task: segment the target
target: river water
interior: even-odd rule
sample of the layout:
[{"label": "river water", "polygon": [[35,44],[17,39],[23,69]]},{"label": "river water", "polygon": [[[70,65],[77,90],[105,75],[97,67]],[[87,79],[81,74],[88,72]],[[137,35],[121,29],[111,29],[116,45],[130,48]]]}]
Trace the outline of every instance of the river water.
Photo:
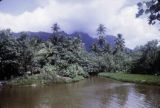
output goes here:
[{"label": "river water", "polygon": [[0,108],[160,108],[160,86],[141,85],[141,84],[126,83],[113,80],[112,79],[95,77],[92,77],[76,83],[68,84],[53,84],[45,86],[29,87],[31,86],[12,86],[0,87]]}]

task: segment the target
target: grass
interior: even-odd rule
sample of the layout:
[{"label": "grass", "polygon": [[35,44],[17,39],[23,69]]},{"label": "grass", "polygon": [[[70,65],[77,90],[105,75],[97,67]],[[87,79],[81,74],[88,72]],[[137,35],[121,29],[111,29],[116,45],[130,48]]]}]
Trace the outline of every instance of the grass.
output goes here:
[{"label": "grass", "polygon": [[106,73],[99,73],[98,76],[110,78],[121,81],[128,82],[138,83],[145,84],[160,85],[160,76],[148,75],[133,74],[119,73],[110,73],[104,72]]}]

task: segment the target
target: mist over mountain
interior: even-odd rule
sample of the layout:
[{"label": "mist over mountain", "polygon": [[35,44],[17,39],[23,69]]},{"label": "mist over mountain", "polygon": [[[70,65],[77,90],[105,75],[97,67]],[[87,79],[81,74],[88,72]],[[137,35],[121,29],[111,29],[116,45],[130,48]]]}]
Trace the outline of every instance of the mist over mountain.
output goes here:
[{"label": "mist over mountain", "polygon": [[[83,32],[75,32],[71,34],[68,34],[62,31],[61,34],[66,35],[64,36],[69,36],[73,37],[78,36],[75,34],[79,34],[80,37],[82,41],[85,45],[86,50],[89,51],[90,51],[91,47],[91,46],[95,41],[96,43],[97,38],[94,38],[87,33]],[[26,32],[31,36],[35,36],[41,38],[43,40],[48,40],[51,35],[52,37],[52,33],[44,32]],[[116,36],[110,35],[106,35],[106,37],[105,37],[107,42],[113,47],[115,43]],[[14,36],[18,36],[21,34],[19,33],[14,33],[13,32]]]}]

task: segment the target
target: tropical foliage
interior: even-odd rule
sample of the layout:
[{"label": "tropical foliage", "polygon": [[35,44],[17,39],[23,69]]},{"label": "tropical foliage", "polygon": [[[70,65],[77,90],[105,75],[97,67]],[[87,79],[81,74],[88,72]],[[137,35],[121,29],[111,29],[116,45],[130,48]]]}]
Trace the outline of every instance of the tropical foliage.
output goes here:
[{"label": "tropical foliage", "polygon": [[95,41],[91,47],[91,52],[87,52],[84,47],[84,42],[83,44],[78,33],[75,37],[66,35],[66,33],[62,32],[58,24],[54,24],[52,28],[53,32],[48,41],[44,41],[37,37],[28,35],[27,33],[21,33],[20,36],[15,37],[10,30],[1,30],[0,33],[0,79],[6,80],[9,79],[22,79],[27,82],[29,79],[31,83],[36,79],[40,79],[40,82],[56,82],[61,80],[59,79],[81,79],[90,75],[88,74],[103,72],[115,72],[148,74],[152,74],[156,75],[160,74],[160,48],[158,40],[149,41],[146,45],[137,47],[133,50],[128,49],[125,45],[125,41],[122,34],[118,34],[115,40],[115,45],[113,46],[109,44],[106,39],[106,28],[104,25],[100,24],[97,30],[97,34],[99,38]]}]

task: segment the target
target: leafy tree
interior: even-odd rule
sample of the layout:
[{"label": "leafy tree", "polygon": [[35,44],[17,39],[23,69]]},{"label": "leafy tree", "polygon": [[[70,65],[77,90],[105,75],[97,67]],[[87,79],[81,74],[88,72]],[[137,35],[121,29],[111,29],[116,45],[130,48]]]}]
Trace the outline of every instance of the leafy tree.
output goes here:
[{"label": "leafy tree", "polygon": [[149,20],[149,24],[154,24],[158,21],[159,23],[160,19],[160,0],[150,0],[148,1],[144,1],[137,4],[139,8],[139,11],[136,16],[138,17],[144,14],[144,13],[148,15]]},{"label": "leafy tree", "polygon": [[99,51],[99,49],[97,43],[96,42],[92,44],[94,45],[91,46],[91,50],[95,53],[98,53]]},{"label": "leafy tree", "polygon": [[142,47],[141,46],[141,51],[142,53],[139,59],[135,60],[134,63],[132,70],[132,73],[136,73],[147,74],[154,74],[159,73],[160,69],[159,71],[159,64],[156,64],[159,62],[157,61],[159,58],[159,51],[158,40],[152,40],[154,41],[149,41],[147,44]]},{"label": "leafy tree", "polygon": [[157,57],[155,60],[154,65],[154,71],[156,75],[160,75],[160,46],[158,46]]},{"label": "leafy tree", "polygon": [[118,34],[116,39],[115,40],[115,45],[113,53],[114,59],[114,66],[113,70],[119,72],[127,72],[128,71],[130,67],[129,63],[131,60],[130,55],[125,52],[125,42],[121,34]]},{"label": "leafy tree", "polygon": [[17,60],[18,58],[17,48],[16,44],[17,44],[14,38],[13,38],[11,33],[9,29],[8,30],[4,30],[0,31],[0,78],[2,79],[7,78],[11,78],[11,76],[15,76],[19,73],[17,73],[18,69],[18,64],[19,64]]},{"label": "leafy tree", "polygon": [[31,68],[32,69],[33,52],[32,48],[31,50],[31,45],[30,43],[31,41],[29,37],[26,33],[21,33],[20,37],[18,39],[17,37],[18,46],[18,50],[19,56],[18,60],[20,65],[19,69],[19,73],[23,75],[24,73],[28,71],[32,72]]}]

